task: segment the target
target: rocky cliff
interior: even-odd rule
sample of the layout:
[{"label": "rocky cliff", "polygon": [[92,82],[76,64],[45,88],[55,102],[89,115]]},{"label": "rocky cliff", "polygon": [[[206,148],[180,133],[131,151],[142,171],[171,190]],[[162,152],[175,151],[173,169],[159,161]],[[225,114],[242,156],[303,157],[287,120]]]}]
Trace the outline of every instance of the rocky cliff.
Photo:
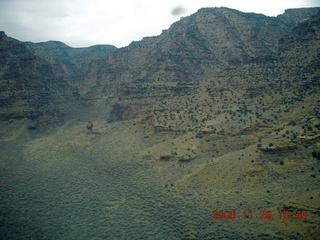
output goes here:
[{"label": "rocky cliff", "polygon": [[[88,48],[74,49],[60,42],[52,41],[44,43],[22,43],[1,33],[1,89],[2,106],[1,120],[29,118],[34,120],[46,114],[58,115],[71,105],[83,104],[84,101],[94,104],[103,100],[111,104],[111,112],[109,121],[120,120],[142,116],[154,118],[153,124],[178,130],[197,129],[201,131],[209,126],[214,126],[210,122],[214,116],[220,120],[227,108],[238,109],[251,105],[248,111],[255,112],[255,116],[251,122],[262,122],[269,118],[260,111],[251,108],[263,101],[271,111],[277,111],[276,106],[285,99],[284,89],[293,94],[290,98],[302,100],[311,92],[318,92],[319,75],[319,8],[291,9],[276,17],[268,17],[261,14],[247,13],[221,7],[223,8],[205,8],[188,17],[183,18],[156,37],[147,37],[138,42],[132,42],[129,46],[118,49],[112,46],[95,46]],[[222,119],[215,127],[225,124]],[[173,111],[177,117],[172,117]]]},{"label": "rocky cliff", "polygon": [[[148,37],[139,42],[133,42],[127,47],[118,50],[109,54],[107,58],[92,62],[81,87],[81,93],[83,97],[110,98],[132,113],[122,112],[128,117],[141,114],[145,106],[146,115],[151,111],[166,114],[169,106],[167,102],[172,100],[173,104],[170,108],[181,111],[190,108],[190,104],[185,106],[180,102],[187,102],[187,98],[205,98],[205,101],[197,104],[212,110],[218,106],[216,98],[231,100],[230,96],[248,104],[248,98],[256,97],[250,101],[262,101],[261,96],[265,94],[279,94],[285,87],[288,92],[298,91],[301,87],[307,90],[308,86],[313,86],[312,91],[318,91],[319,75],[319,70],[317,66],[319,59],[319,9],[315,8],[307,9],[292,9],[277,17],[268,17],[260,14],[246,13],[227,8],[199,9],[198,12],[175,23],[167,30],[157,37]],[[169,126],[180,125],[197,125],[197,121],[193,124],[185,124],[187,121],[181,116],[183,123],[170,124],[170,120],[166,121]],[[202,116],[198,111],[197,118],[201,119],[212,114],[208,112]],[[270,100],[267,104],[277,107],[277,101]],[[294,97],[300,100],[307,96],[306,94]],[[274,99],[285,97],[281,95]],[[124,119],[119,116],[114,119]],[[198,101],[193,101],[192,106]]]},{"label": "rocky cliff", "polygon": [[52,67],[55,75],[62,76],[72,81],[73,80],[78,81],[82,79],[88,68],[91,61],[106,57],[109,53],[116,50],[117,48],[111,45],[97,45],[85,48],[72,48],[61,42],[55,41],[48,41],[50,42],[37,43],[33,43],[29,42],[25,43],[27,47],[33,54],[42,59],[48,62]]},{"label": "rocky cliff", "polygon": [[94,46],[89,48],[77,49],[72,48],[60,42],[34,43],[25,43],[9,37],[4,32],[0,32],[0,102],[1,106],[0,115],[0,120],[5,123],[9,121],[19,121],[25,127],[32,129],[40,127],[38,126],[61,121],[64,115],[75,110],[77,107],[87,105],[80,95],[76,85],[79,80],[82,80],[87,70],[92,59],[96,59],[107,54],[116,48],[112,46]]}]

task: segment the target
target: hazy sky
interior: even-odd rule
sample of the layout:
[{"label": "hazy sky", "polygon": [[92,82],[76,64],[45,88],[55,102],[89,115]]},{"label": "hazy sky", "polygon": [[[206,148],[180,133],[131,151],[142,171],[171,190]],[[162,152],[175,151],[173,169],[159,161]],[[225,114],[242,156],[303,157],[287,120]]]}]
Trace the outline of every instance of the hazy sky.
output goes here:
[{"label": "hazy sky", "polygon": [[7,35],[22,41],[26,41],[41,42],[51,40],[59,40],[73,47],[77,47],[88,46],[98,44],[111,44],[117,47],[127,46],[130,42],[140,40],[145,36],[152,36],[159,35],[163,29],[168,29],[172,23],[179,20],[181,16],[186,16],[192,14],[202,7],[217,7],[224,6],[240,10],[240,11],[262,13],[269,16],[275,16],[284,12],[285,9],[291,8],[320,6],[320,0],[161,0],[159,1],[149,0],[36,0],[0,0],[0,30],[5,31]]}]

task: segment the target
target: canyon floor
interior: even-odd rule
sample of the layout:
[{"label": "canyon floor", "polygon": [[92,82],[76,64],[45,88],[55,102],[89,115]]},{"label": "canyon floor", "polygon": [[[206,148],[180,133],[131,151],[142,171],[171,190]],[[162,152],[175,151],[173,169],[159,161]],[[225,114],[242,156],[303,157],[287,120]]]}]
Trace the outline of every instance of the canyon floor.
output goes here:
[{"label": "canyon floor", "polygon": [[[310,155],[304,158],[298,156],[303,153],[309,154],[312,149],[300,150],[295,159],[282,152],[266,153],[259,149],[253,133],[226,137],[217,140],[217,144],[222,141],[226,144],[232,146],[231,150],[217,156],[201,155],[193,159],[183,159],[164,157],[160,158],[150,157],[148,153],[155,157],[158,149],[164,146],[196,146],[199,139],[190,134],[170,136],[153,132],[147,125],[135,120],[107,122],[107,108],[102,104],[72,117],[63,124],[46,131],[38,132],[29,130],[21,137],[14,139],[14,132],[1,141],[0,182],[1,189],[0,208],[0,239],[290,239],[316,239],[319,235],[319,217],[320,195],[319,183],[320,161]],[[236,210],[236,219],[213,219],[213,210]],[[273,161],[266,161],[267,154],[278,154],[285,162]],[[288,219],[280,219],[279,211],[288,211],[292,216]],[[92,132],[85,127],[88,121],[94,122]],[[300,214],[305,209],[307,216]]]}]

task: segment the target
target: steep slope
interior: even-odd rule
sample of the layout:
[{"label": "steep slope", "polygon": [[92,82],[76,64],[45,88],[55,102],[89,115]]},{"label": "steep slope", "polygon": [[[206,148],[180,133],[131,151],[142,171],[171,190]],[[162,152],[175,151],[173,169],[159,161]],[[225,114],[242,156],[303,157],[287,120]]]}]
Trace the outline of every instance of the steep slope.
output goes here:
[{"label": "steep slope", "polygon": [[26,42],[27,48],[34,54],[39,57],[51,64],[56,75],[63,76],[68,79],[78,81],[82,79],[88,68],[91,61],[96,60],[100,58],[105,58],[107,54],[111,52],[116,50],[117,48],[111,45],[97,45],[85,48],[72,48],[61,42],[55,41],[48,41],[50,42],[36,43]]},{"label": "steep slope", "polygon": [[282,22],[290,27],[294,27],[294,26],[303,22],[309,20],[310,16],[312,16],[318,14],[319,14],[319,8],[301,8],[297,9],[286,9],[284,13],[277,16],[278,19]]},{"label": "steep slope", "polygon": [[[315,9],[305,10],[291,21],[289,16],[284,22],[281,17],[273,18],[255,14],[247,14],[231,9],[219,8],[217,9],[203,9],[191,16],[176,23],[157,37],[147,38],[111,53],[106,60],[92,61],[82,93],[84,97],[92,95],[113,105],[108,118],[109,122],[133,119],[143,128],[148,130],[148,137],[151,146],[140,152],[139,157],[152,160],[169,160],[183,162],[212,157],[222,157],[231,152],[236,152],[237,158],[242,159],[241,155],[256,156],[259,164],[243,174],[249,178],[256,178],[266,166],[271,171],[262,176],[267,178],[279,170],[277,164],[290,164],[282,169],[286,171],[295,171],[301,167],[300,160],[307,166],[317,166],[311,156],[311,148],[318,148],[317,141],[320,131],[319,91],[320,87],[319,56],[320,49],[319,32],[319,13],[315,14]],[[203,179],[211,177],[205,172],[201,172]],[[193,186],[195,181],[187,181],[187,186]],[[214,165],[207,164],[204,168],[211,169]],[[245,153],[240,151],[248,148]]]},{"label": "steep slope", "polygon": [[[7,121],[11,119],[19,119],[26,118],[34,120],[39,118],[40,116],[50,112],[54,115],[60,113],[58,104],[54,106],[57,102],[66,101],[65,95],[74,101],[74,103],[80,99],[79,94],[76,94],[68,84],[54,75],[51,65],[47,62],[37,58],[33,53],[28,50],[24,44],[14,39],[7,37],[3,31],[1,34],[1,106],[1,121]],[[51,105],[53,107],[46,110],[41,108]]]},{"label": "steep slope", "polygon": [[[44,43],[24,43],[6,36],[5,32],[1,32],[0,41],[0,46],[1,50],[0,55],[1,62],[0,69],[0,101],[1,105],[0,120],[4,123],[4,127],[1,131],[2,133],[9,132],[12,126],[15,129],[26,129],[33,130],[45,125],[62,121],[64,115],[69,114],[81,106],[87,105],[80,95],[76,86],[79,81],[83,79],[91,61],[105,56],[117,48],[107,45],[99,45],[86,48],[72,48],[60,42],[51,41]],[[9,121],[12,123],[8,130],[6,125]]]},{"label": "steep slope", "polygon": [[[130,119],[147,132],[146,136],[151,146],[139,152],[138,157],[169,168],[176,166],[188,168],[184,176],[170,185],[181,191],[197,196],[206,196],[202,202],[206,206],[215,206],[217,210],[227,208],[260,210],[273,208],[275,227],[283,230],[292,237],[301,236],[305,239],[313,239],[319,235],[319,208],[315,208],[314,204],[319,206],[319,178],[320,164],[318,155],[320,134],[320,64],[319,12],[314,15],[314,8],[299,15],[289,24],[279,17],[270,19],[265,16],[246,14],[226,9],[210,9],[196,14],[175,24],[166,32],[162,33],[159,37],[132,44],[121,52],[122,59],[134,59],[133,48],[152,41],[150,55],[144,53],[138,61],[136,67],[125,68],[123,62],[117,60],[117,52],[111,54],[113,61],[101,63],[102,68],[96,68],[100,75],[96,80],[95,92],[103,89],[102,93],[107,95],[107,102],[114,104],[109,116],[109,122]],[[276,211],[289,211],[293,217],[301,208],[310,215],[306,221],[298,220],[280,224]],[[209,27],[201,34],[200,30],[203,23],[212,17],[212,35]],[[223,30],[228,22],[221,21],[221,12],[226,11],[224,16],[233,17],[228,30]],[[217,227],[211,226],[206,229],[209,233],[207,238],[215,238]],[[289,200],[301,196],[295,203],[294,207],[285,203]],[[121,75],[114,75],[114,68],[122,69]],[[162,178],[173,179],[164,170]],[[242,25],[235,24],[242,19]],[[196,31],[193,36],[189,31]],[[237,30],[241,25],[243,30]],[[246,232],[250,231],[246,225]],[[213,25],[220,20],[219,24]]]},{"label": "steep slope", "polygon": [[[178,125],[185,130],[192,126],[198,125],[199,120],[212,114],[214,107],[218,113],[217,107],[225,108],[225,104],[219,105],[215,98],[223,99],[228,96],[230,105],[231,97],[247,102],[246,97],[256,97],[248,101],[257,104],[263,100],[259,97],[265,92],[272,95],[288,84],[293,88],[287,91],[296,91],[302,83],[297,80],[302,77],[310,80],[318,75],[317,63],[318,59],[317,17],[313,20],[304,21],[314,15],[320,9],[302,9],[298,15],[299,10],[290,10],[276,18],[252,13],[242,13],[238,11],[226,8],[215,8],[213,9],[201,9],[196,13],[175,23],[158,37],[145,38],[139,42],[134,42],[127,47],[118,50],[110,54],[107,59],[92,62],[81,89],[81,94],[88,99],[96,99],[107,98],[109,102],[115,102],[115,109],[111,113],[110,121],[140,115],[143,111],[148,115],[155,117],[150,111],[156,111],[163,119],[163,114],[168,115],[168,105],[165,100],[172,100],[174,110],[184,110],[191,107],[183,104],[189,98],[202,98],[203,102],[195,104],[195,100],[191,105],[200,105],[210,109],[202,114],[197,113],[198,121],[193,121],[191,117],[179,116],[181,121],[174,124],[167,123],[163,125],[174,127]],[[309,34],[310,39],[301,46],[301,39],[306,37],[305,32],[313,30],[313,35]],[[273,105],[279,103],[273,99],[265,103]],[[295,86],[295,80],[300,84]],[[311,69],[306,70],[310,64]],[[305,52],[302,48],[309,49]],[[237,105],[231,108],[241,107]],[[261,112],[255,115],[260,116]]]},{"label": "steep slope", "polygon": [[308,74],[314,74],[314,76],[319,76],[319,74],[317,66],[319,66],[319,53],[318,49],[319,41],[319,32],[320,12],[308,19],[292,28],[291,32],[279,41],[279,51],[281,56],[280,58],[285,60],[283,64],[297,69],[306,68],[302,70],[310,73]]},{"label": "steep slope", "polygon": [[173,24],[170,29],[165,31],[158,37],[144,38],[141,42],[134,42],[127,47],[119,50],[109,55],[108,59],[104,61],[96,62],[89,71],[89,75],[87,81],[93,84],[100,84],[99,79],[103,79],[103,82],[112,84],[116,78],[118,84],[122,82],[162,83],[175,82],[183,83],[205,78],[207,76],[222,70],[226,67],[258,60],[263,61],[264,58],[268,58],[276,49],[278,39],[290,30],[276,19],[256,14],[245,14],[235,10],[224,8],[216,8],[214,9],[201,9],[196,13]]}]

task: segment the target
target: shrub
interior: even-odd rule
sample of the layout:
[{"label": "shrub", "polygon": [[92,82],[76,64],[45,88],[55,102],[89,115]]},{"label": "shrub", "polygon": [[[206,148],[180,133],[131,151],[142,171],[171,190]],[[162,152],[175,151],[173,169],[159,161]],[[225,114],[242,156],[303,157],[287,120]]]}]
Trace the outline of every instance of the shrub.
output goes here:
[{"label": "shrub", "polygon": [[313,157],[318,159],[319,161],[320,159],[320,151],[313,151],[312,154]]},{"label": "shrub", "polygon": [[86,127],[91,133],[93,129],[93,123],[90,121],[88,121],[86,125]]}]

